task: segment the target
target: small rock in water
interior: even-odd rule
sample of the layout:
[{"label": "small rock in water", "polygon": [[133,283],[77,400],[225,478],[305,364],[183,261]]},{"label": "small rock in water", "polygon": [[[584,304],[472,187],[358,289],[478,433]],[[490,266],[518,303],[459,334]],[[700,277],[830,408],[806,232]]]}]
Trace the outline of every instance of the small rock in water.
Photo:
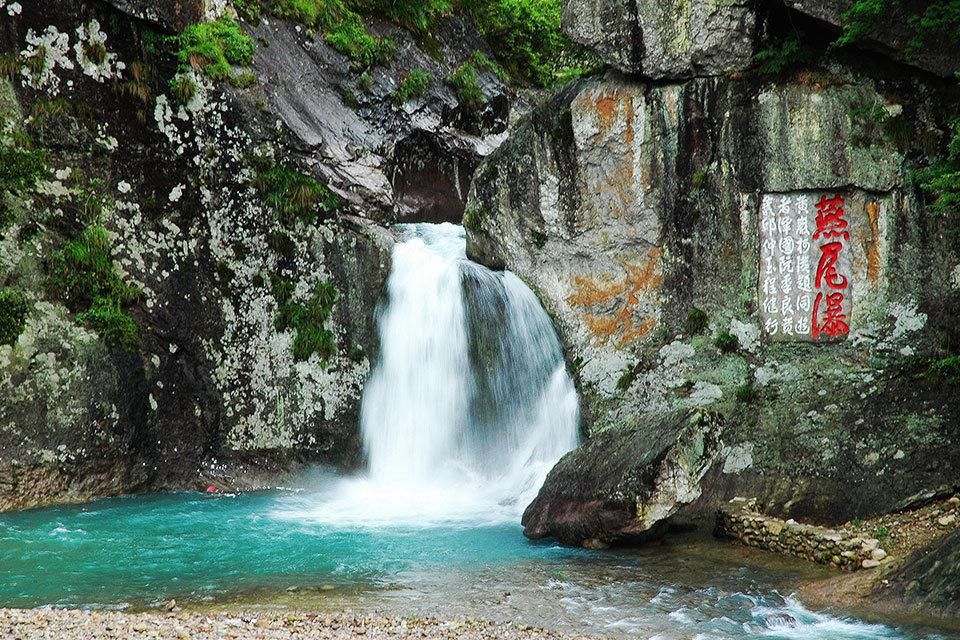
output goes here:
[{"label": "small rock in water", "polygon": [[583,541],[583,547],[587,549],[597,550],[601,550],[608,549],[609,545],[605,542],[596,538],[591,538]]},{"label": "small rock in water", "polygon": [[164,605],[164,609],[166,612],[170,612],[174,611],[177,607],[177,604],[175,599],[171,599]]},{"label": "small rock in water", "polygon": [[796,618],[786,613],[777,613],[767,616],[764,620],[765,625],[769,628],[786,628],[795,627],[799,624]]},{"label": "small rock in water", "polygon": [[867,569],[878,567],[880,564],[880,560],[871,559],[867,559],[862,561],[862,568]]}]

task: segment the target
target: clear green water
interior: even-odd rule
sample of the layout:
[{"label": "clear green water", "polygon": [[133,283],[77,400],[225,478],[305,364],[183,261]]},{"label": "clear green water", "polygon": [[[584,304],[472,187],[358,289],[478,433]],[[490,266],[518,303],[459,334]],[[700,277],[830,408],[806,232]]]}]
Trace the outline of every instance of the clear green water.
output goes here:
[{"label": "clear green water", "polygon": [[210,603],[217,606],[375,609],[397,614],[466,615],[621,637],[712,640],[748,638],[851,640],[957,638],[943,632],[868,623],[808,610],[785,594],[818,569],[733,546],[698,540],[628,552],[592,552],[527,541],[516,524],[438,523],[425,527],[325,523],[323,519],[298,517],[316,501],[301,494],[266,493],[233,497],[181,494],[112,499],[83,505],[0,514],[0,606],[31,607],[37,605],[151,607],[172,597],[182,604]]}]

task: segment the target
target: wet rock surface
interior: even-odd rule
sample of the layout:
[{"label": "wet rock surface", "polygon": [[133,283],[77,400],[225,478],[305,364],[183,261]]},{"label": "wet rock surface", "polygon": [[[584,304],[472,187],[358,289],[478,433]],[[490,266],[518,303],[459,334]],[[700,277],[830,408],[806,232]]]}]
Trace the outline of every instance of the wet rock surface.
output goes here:
[{"label": "wet rock surface", "polygon": [[893,597],[910,605],[952,616],[960,615],[960,531],[955,531],[929,547],[919,550],[909,557],[899,569],[889,577],[890,586],[879,589],[885,598]]},{"label": "wet rock surface", "polygon": [[719,454],[722,420],[715,414],[695,412],[672,416],[661,421],[641,425],[632,430],[598,434],[577,450],[566,455],[551,471],[537,497],[523,514],[524,535],[533,538],[554,537],[567,544],[598,548],[613,543],[638,542],[663,533],[665,522],[682,508],[696,500],[700,493],[699,484]]}]

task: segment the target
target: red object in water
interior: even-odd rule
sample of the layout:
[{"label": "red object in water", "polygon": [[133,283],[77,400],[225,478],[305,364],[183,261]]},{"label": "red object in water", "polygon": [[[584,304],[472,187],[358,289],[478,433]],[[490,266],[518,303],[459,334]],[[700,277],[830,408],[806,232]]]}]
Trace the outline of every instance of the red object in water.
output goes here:
[{"label": "red object in water", "polygon": [[217,490],[215,486],[212,485],[208,487],[206,491],[208,493],[212,493],[217,492]]}]

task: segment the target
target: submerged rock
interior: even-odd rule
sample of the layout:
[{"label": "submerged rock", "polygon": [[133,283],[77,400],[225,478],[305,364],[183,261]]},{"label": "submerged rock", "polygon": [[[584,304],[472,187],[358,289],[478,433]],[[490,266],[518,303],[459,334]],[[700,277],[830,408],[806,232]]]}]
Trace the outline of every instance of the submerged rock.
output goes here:
[{"label": "submerged rock", "polygon": [[524,535],[531,538],[555,537],[563,543],[598,548],[611,543],[643,540],[661,533],[668,519],[700,496],[700,481],[718,458],[723,421],[721,417],[712,413],[696,411],[678,414],[628,430],[598,434],[580,448],[566,455],[551,471],[538,495],[523,514]]}]

